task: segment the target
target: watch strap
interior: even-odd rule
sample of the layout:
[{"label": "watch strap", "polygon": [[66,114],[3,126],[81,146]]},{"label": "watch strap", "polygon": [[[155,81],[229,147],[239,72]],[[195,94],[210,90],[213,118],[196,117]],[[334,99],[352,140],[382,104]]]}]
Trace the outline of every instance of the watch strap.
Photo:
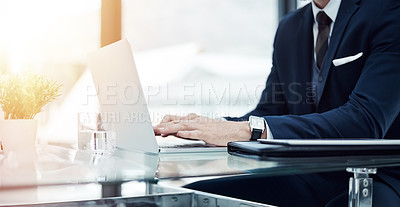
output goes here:
[{"label": "watch strap", "polygon": [[260,129],[253,129],[252,131],[250,140],[252,141],[256,141],[256,140],[261,138],[262,132],[262,130]]}]

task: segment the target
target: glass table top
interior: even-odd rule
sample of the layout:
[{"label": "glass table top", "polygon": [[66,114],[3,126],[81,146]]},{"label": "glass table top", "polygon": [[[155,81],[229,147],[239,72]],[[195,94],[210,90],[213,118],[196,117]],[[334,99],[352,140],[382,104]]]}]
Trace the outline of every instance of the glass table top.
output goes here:
[{"label": "glass table top", "polygon": [[26,187],[40,185],[73,184],[134,181],[140,181],[154,179],[155,169],[157,166],[157,158],[153,156],[153,160],[145,160],[152,157],[136,156],[132,159],[125,159],[117,156],[107,155],[63,147],[49,145],[38,147],[37,158],[21,161],[11,154],[7,157],[0,155],[0,188]]},{"label": "glass table top", "polygon": [[130,181],[154,181],[160,179],[173,179],[191,177],[218,176],[228,175],[251,174],[276,175],[334,171],[341,170],[345,171],[346,167],[369,167],[400,166],[400,156],[343,157],[315,158],[289,158],[283,159],[273,158],[264,161],[230,155],[226,152],[198,153],[150,154],[117,150],[111,155],[107,155],[58,146],[47,145],[38,147],[38,157],[22,164],[12,156],[6,157],[0,153],[0,189],[7,189],[33,186],[99,183],[120,183]]}]

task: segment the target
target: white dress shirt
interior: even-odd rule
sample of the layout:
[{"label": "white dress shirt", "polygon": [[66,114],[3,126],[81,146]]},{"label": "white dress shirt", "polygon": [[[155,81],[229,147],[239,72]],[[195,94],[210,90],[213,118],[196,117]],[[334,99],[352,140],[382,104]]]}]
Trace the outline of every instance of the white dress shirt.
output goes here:
[{"label": "white dress shirt", "polygon": [[324,11],[327,15],[332,21],[331,25],[330,26],[330,33],[328,39],[328,46],[329,44],[330,38],[333,30],[336,19],[339,9],[340,5],[342,0],[330,0],[328,4],[322,9],[318,8],[314,2],[313,0],[312,3],[312,8],[314,19],[313,29],[314,45],[314,59],[316,59],[316,54],[315,50],[318,32],[318,24],[316,20],[316,18],[317,14],[321,11]]}]

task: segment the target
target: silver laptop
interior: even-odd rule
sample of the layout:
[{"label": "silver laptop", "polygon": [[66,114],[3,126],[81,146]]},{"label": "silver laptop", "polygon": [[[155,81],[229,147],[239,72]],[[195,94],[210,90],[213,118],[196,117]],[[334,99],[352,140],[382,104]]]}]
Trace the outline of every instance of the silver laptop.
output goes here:
[{"label": "silver laptop", "polygon": [[95,51],[88,56],[88,63],[95,85],[100,105],[101,112],[114,118],[114,126],[116,134],[116,144],[119,149],[134,151],[142,151],[150,153],[157,153],[162,152],[166,153],[187,152],[217,152],[226,151],[226,147],[207,146],[203,141],[198,140],[196,141],[170,137],[166,138],[155,136],[147,106],[131,49],[128,41],[124,39]]}]

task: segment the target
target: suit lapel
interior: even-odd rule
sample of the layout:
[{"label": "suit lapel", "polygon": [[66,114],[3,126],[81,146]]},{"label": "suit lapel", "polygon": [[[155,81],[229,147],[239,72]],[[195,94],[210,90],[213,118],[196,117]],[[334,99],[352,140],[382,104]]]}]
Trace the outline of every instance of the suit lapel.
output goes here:
[{"label": "suit lapel", "polygon": [[[358,2],[361,0],[342,0],[341,4],[335,23],[332,33],[330,41],[326,55],[323,65],[322,76],[323,74],[323,83],[320,91],[323,93],[329,71],[331,69],[332,65],[332,61],[339,45],[344,33],[346,27],[349,21],[353,15],[358,9]],[[323,94],[320,94],[321,99]]]},{"label": "suit lapel", "polygon": [[298,110],[302,113],[311,113],[315,111],[314,106],[311,100],[307,100],[307,96],[308,90],[310,86],[312,74],[313,48],[313,34],[312,29],[314,20],[310,4],[308,9],[304,12],[303,17],[298,26],[297,31],[297,36],[298,38],[296,51],[298,52],[297,60],[298,70],[295,70],[294,77],[295,82],[301,83],[299,94],[303,94],[304,98],[301,105],[297,105],[302,108]]}]

